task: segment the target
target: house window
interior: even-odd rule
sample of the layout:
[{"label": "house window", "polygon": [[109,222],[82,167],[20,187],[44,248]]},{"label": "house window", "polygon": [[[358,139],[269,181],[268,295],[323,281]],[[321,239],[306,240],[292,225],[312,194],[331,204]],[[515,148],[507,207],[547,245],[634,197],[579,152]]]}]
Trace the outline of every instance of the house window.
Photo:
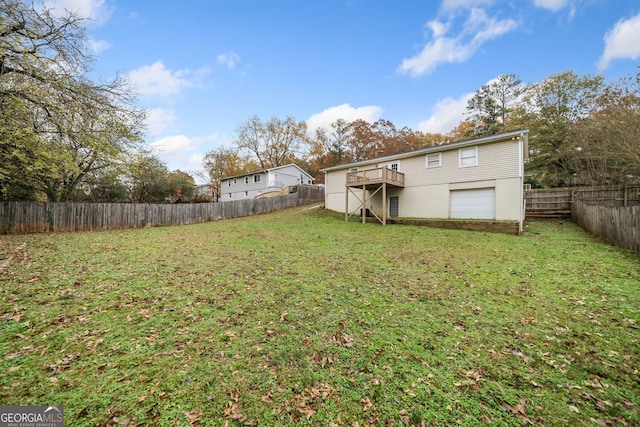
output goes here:
[{"label": "house window", "polygon": [[248,195],[248,191],[245,191],[245,197],[249,196]]},{"label": "house window", "polygon": [[358,172],[358,168],[356,167],[354,168],[350,168],[349,171],[350,173],[354,173]]},{"label": "house window", "polygon": [[441,153],[435,153],[437,154],[433,154],[427,155],[426,160],[426,167],[429,168],[434,168],[442,166],[441,161]]},{"label": "house window", "polygon": [[477,152],[477,147],[471,147],[469,148],[463,148],[459,150],[459,167],[464,167],[477,166],[478,159]]},{"label": "house window", "polygon": [[232,196],[231,192],[230,194],[229,192],[229,198],[233,197]]},{"label": "house window", "polygon": [[236,185],[237,183],[237,178],[234,178],[233,180],[233,184]]},{"label": "house window", "polygon": [[243,180],[245,180],[245,184],[249,184],[249,177],[248,176]]},{"label": "house window", "polygon": [[259,183],[261,180],[261,175],[254,175],[253,178],[254,178],[253,181],[255,183]]},{"label": "house window", "polygon": [[398,171],[399,169],[399,164],[398,162],[394,162],[387,165],[387,168],[392,170],[394,171]]},{"label": "house window", "polygon": [[227,183],[227,184],[230,188],[231,184],[231,180],[228,180]]}]

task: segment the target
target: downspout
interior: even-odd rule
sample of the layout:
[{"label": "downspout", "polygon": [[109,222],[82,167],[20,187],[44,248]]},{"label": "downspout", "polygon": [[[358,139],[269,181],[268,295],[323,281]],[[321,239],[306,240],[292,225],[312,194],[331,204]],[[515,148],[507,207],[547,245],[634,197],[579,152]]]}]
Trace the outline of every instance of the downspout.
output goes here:
[{"label": "downspout", "polygon": [[527,133],[521,133],[518,140],[519,160],[520,196],[521,201],[520,206],[519,233],[524,233],[524,220],[526,212],[524,193],[524,163],[526,154],[528,154],[528,148]]}]

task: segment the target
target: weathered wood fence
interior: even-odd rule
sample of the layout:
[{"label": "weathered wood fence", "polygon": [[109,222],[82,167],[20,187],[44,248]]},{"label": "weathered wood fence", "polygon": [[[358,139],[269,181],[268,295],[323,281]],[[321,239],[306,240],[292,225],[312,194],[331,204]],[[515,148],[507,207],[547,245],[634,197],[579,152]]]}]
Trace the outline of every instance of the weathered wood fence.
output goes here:
[{"label": "weathered wood fence", "polygon": [[585,201],[577,199],[572,205],[572,218],[581,228],[598,237],[606,242],[622,248],[630,250],[636,254],[640,254],[640,203],[633,206],[622,206],[612,207],[603,205],[590,201]]},{"label": "weathered wood fence", "polygon": [[14,233],[51,232],[101,230],[107,230],[188,224],[260,214],[302,205],[314,201],[324,201],[324,188],[310,185],[298,185],[293,188],[290,194],[269,198],[251,199],[213,203],[179,204],[139,204],[117,203],[53,203],[31,202],[0,202],[0,233]]},{"label": "weathered wood fence", "polygon": [[614,245],[640,254],[640,185],[619,186],[577,187],[568,188],[525,190],[525,209],[527,218],[544,217],[550,217],[562,215],[569,216],[583,229]]},{"label": "weathered wood fence", "polygon": [[579,187],[544,189],[537,189],[525,190],[525,209],[527,218],[565,215],[568,216],[572,214],[572,205],[576,200],[580,200],[594,202],[602,206],[617,207],[634,206],[640,204],[640,185],[634,185],[630,186],[613,186]]}]

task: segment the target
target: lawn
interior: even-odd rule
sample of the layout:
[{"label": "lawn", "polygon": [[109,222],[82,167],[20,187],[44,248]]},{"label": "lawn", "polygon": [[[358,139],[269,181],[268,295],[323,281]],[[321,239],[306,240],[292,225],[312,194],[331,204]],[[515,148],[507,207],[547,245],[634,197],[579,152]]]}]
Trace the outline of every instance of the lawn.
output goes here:
[{"label": "lawn", "polygon": [[409,226],[348,223],[332,212],[297,208],[271,214],[186,226],[119,231],[0,236],[0,405],[64,405],[66,426],[126,426],[315,425],[319,426],[492,425],[640,425],[640,261],[637,256],[602,243],[567,221],[530,222],[523,236]]}]

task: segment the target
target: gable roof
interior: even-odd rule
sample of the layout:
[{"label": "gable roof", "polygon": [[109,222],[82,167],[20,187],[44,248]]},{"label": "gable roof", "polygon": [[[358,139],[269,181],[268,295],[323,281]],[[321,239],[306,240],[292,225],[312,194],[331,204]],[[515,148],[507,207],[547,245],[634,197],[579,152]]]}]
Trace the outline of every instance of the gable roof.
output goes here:
[{"label": "gable roof", "polygon": [[311,175],[300,168],[300,167],[293,163],[290,164],[259,170],[248,172],[241,174],[230,176],[224,177],[220,180],[224,180],[236,178],[253,175],[266,173],[293,166],[310,179],[312,180],[314,179]]},{"label": "gable roof", "polygon": [[526,128],[517,130],[475,138],[467,140],[457,141],[450,143],[432,146],[412,151],[384,156],[330,167],[321,169],[322,172],[335,171],[352,167],[402,159],[417,156],[457,149],[469,146],[485,144],[507,140],[513,140],[523,136],[525,143],[524,157],[528,156],[527,142],[529,129]]}]

